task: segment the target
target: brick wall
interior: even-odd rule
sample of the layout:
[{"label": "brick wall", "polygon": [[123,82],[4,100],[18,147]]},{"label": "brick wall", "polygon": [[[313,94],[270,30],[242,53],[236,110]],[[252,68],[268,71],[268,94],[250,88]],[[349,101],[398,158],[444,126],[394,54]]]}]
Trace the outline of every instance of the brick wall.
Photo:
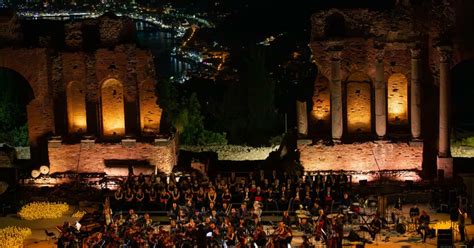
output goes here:
[{"label": "brick wall", "polygon": [[156,165],[158,172],[170,174],[176,162],[176,153],[175,140],[173,139],[168,141],[157,144],[136,142],[126,143],[106,143],[84,142],[80,144],[65,144],[58,141],[50,141],[48,146],[50,169],[50,173],[71,171],[74,172],[78,169],[80,173],[100,173],[104,172],[115,175],[118,173],[124,175],[128,173],[127,167],[117,168],[110,169],[105,167],[105,160],[146,160],[150,165],[148,172],[154,171]]},{"label": "brick wall", "polygon": [[306,141],[300,141],[298,145],[300,152],[300,160],[305,170],[309,171],[322,170],[342,170],[365,171],[392,170],[397,170],[422,169],[422,157],[423,147],[421,144],[395,143],[383,143],[369,142],[353,144],[338,144],[331,146],[320,144],[311,145],[311,143]]}]

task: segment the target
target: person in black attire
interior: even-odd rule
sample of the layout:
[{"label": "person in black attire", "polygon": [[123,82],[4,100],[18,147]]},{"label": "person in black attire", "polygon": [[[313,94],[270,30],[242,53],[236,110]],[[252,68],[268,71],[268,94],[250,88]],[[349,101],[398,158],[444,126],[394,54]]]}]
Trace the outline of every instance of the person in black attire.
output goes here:
[{"label": "person in black attire", "polygon": [[284,211],[283,216],[281,221],[288,227],[291,227],[291,216],[290,218],[289,213],[288,211]]},{"label": "person in black attire", "polygon": [[422,213],[418,220],[419,224],[417,231],[421,236],[424,243],[426,240],[426,238],[429,231],[430,216],[424,211],[422,211]]},{"label": "person in black attire", "polygon": [[411,208],[410,209],[409,213],[412,223],[418,224],[417,223],[417,221],[420,215],[420,211],[416,204]]},{"label": "person in black attire", "polygon": [[465,242],[465,222],[467,218],[467,214],[465,210],[460,208],[458,211],[459,211],[458,226],[461,240],[459,241],[464,242]]}]

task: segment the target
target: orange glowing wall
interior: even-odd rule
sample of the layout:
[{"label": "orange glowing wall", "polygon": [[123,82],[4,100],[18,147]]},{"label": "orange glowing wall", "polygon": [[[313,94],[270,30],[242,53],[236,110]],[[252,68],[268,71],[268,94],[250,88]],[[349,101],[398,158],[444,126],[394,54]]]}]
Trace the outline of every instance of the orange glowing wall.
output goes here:
[{"label": "orange glowing wall", "polygon": [[400,73],[396,73],[391,76],[388,80],[387,91],[388,119],[388,123],[392,125],[403,125],[408,124],[408,83],[407,79],[404,75]]},{"label": "orange glowing wall", "polygon": [[157,97],[155,93],[155,85],[154,80],[150,79],[143,82],[142,83],[139,90],[140,104],[140,123],[142,132],[147,133],[157,133],[159,132],[162,109],[158,106],[157,101]]},{"label": "orange glowing wall", "polygon": [[329,80],[323,76],[319,76],[316,81],[314,89],[313,99],[313,107],[311,111],[311,118],[314,123],[322,122],[326,124],[330,124],[330,97]]},{"label": "orange glowing wall", "polygon": [[371,133],[371,89],[370,78],[366,75],[362,73],[354,73],[348,78],[346,86],[346,93],[347,115],[347,129],[349,133]]},{"label": "orange glowing wall", "polygon": [[86,113],[84,84],[81,82],[76,81],[72,81],[68,83],[66,90],[67,106],[68,123],[68,127],[69,133],[82,133],[86,132],[87,128]]},{"label": "orange glowing wall", "polygon": [[101,100],[102,122],[103,136],[119,136],[125,134],[125,126],[124,103],[124,97],[123,86],[121,82],[115,79],[109,79],[104,81],[101,88]]}]

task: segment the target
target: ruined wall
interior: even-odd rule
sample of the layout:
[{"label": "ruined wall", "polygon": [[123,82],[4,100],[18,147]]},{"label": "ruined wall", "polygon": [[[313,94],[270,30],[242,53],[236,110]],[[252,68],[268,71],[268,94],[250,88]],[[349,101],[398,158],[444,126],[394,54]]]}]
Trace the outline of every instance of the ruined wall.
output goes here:
[{"label": "ruined wall", "polygon": [[300,154],[300,160],[303,166],[306,171],[329,170],[354,170],[361,171],[398,170],[406,170],[413,169],[422,170],[422,161],[423,147],[421,144],[411,145],[407,143],[382,143],[370,142],[350,144],[338,144],[331,146],[320,144],[311,145],[311,142],[300,141],[298,147]]},{"label": "ruined wall", "polygon": [[140,120],[141,128],[142,132],[149,133],[155,133],[159,132],[162,110],[157,104],[157,98],[155,93],[155,89],[156,89],[154,80],[146,80],[141,83],[139,88],[140,108]]},{"label": "ruined wall", "polygon": [[318,76],[315,83],[314,91],[312,101],[313,99],[313,107],[311,111],[311,123],[320,123],[319,127],[320,126],[330,126],[331,121],[330,108],[330,83],[327,78],[322,76]]},{"label": "ruined wall", "polygon": [[87,130],[86,109],[85,92],[85,88],[83,83],[78,81],[71,81],[68,85],[66,91],[67,106],[68,124],[68,131],[71,133],[85,133]]},{"label": "ruined wall", "polygon": [[407,125],[409,120],[408,117],[408,82],[405,76],[400,73],[396,73],[391,76],[388,80],[387,89],[387,105],[388,109],[387,111],[388,125]]},{"label": "ruined wall", "polygon": [[102,131],[104,136],[121,136],[125,134],[125,124],[124,101],[123,86],[121,82],[117,80],[113,79],[107,79],[102,83],[101,90]]},{"label": "ruined wall", "polygon": [[133,144],[119,143],[109,144],[105,143],[85,142],[81,144],[65,144],[60,142],[50,141],[48,147],[50,163],[50,173],[63,172],[76,172],[77,169],[81,173],[99,173],[106,172],[116,174],[118,170],[127,175],[127,166],[111,167],[106,167],[105,160],[146,160],[151,166],[150,171],[154,171],[156,165],[158,171],[167,174],[171,173],[173,168],[176,163],[176,148],[175,139],[164,142],[157,142],[156,144],[148,143],[131,143]]},{"label": "ruined wall", "polygon": [[363,82],[357,82],[353,81],[347,83],[346,88],[347,116],[347,129],[349,133],[371,133],[371,88],[370,84]]},{"label": "ruined wall", "polygon": [[22,49],[4,48],[0,50],[0,67],[8,68],[17,72],[25,78],[29,83],[33,91],[34,98],[27,106],[28,124],[28,128],[30,145],[35,146],[38,144],[40,138],[50,133],[54,132],[54,122],[53,101],[51,95],[51,86],[48,80],[48,57],[46,49]]}]

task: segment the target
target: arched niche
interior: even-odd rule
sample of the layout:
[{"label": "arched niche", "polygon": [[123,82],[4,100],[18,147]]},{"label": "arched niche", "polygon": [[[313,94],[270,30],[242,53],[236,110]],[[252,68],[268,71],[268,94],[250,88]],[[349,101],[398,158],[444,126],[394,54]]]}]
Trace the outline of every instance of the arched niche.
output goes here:
[{"label": "arched niche", "polygon": [[408,125],[408,80],[403,74],[399,73],[395,73],[390,76],[388,80],[387,87],[387,116],[389,125]]},{"label": "arched niche", "polygon": [[150,79],[141,83],[139,91],[140,107],[140,121],[141,129],[143,133],[157,133],[159,132],[161,116],[162,112],[161,108],[157,105],[157,97],[155,93],[155,84],[154,80]]},{"label": "arched niche", "polygon": [[346,33],[346,22],[344,16],[341,14],[336,12],[326,17],[325,22],[325,26],[324,33],[326,37],[341,37],[345,35]]},{"label": "arched niche", "polygon": [[67,110],[68,122],[68,133],[82,133],[86,132],[87,128],[86,108],[85,99],[85,88],[83,83],[78,81],[72,81],[67,84],[66,91]]},{"label": "arched niche", "polygon": [[371,105],[372,101],[371,86],[371,82],[370,78],[367,74],[360,72],[355,72],[348,77],[346,81],[346,103],[347,125],[347,130],[349,134],[367,133],[371,133],[372,119],[372,107]]},{"label": "arched niche", "polygon": [[102,130],[104,136],[120,136],[125,134],[125,125],[124,102],[124,97],[123,86],[121,82],[115,79],[107,79],[102,83],[101,90],[101,101],[102,123]]}]

